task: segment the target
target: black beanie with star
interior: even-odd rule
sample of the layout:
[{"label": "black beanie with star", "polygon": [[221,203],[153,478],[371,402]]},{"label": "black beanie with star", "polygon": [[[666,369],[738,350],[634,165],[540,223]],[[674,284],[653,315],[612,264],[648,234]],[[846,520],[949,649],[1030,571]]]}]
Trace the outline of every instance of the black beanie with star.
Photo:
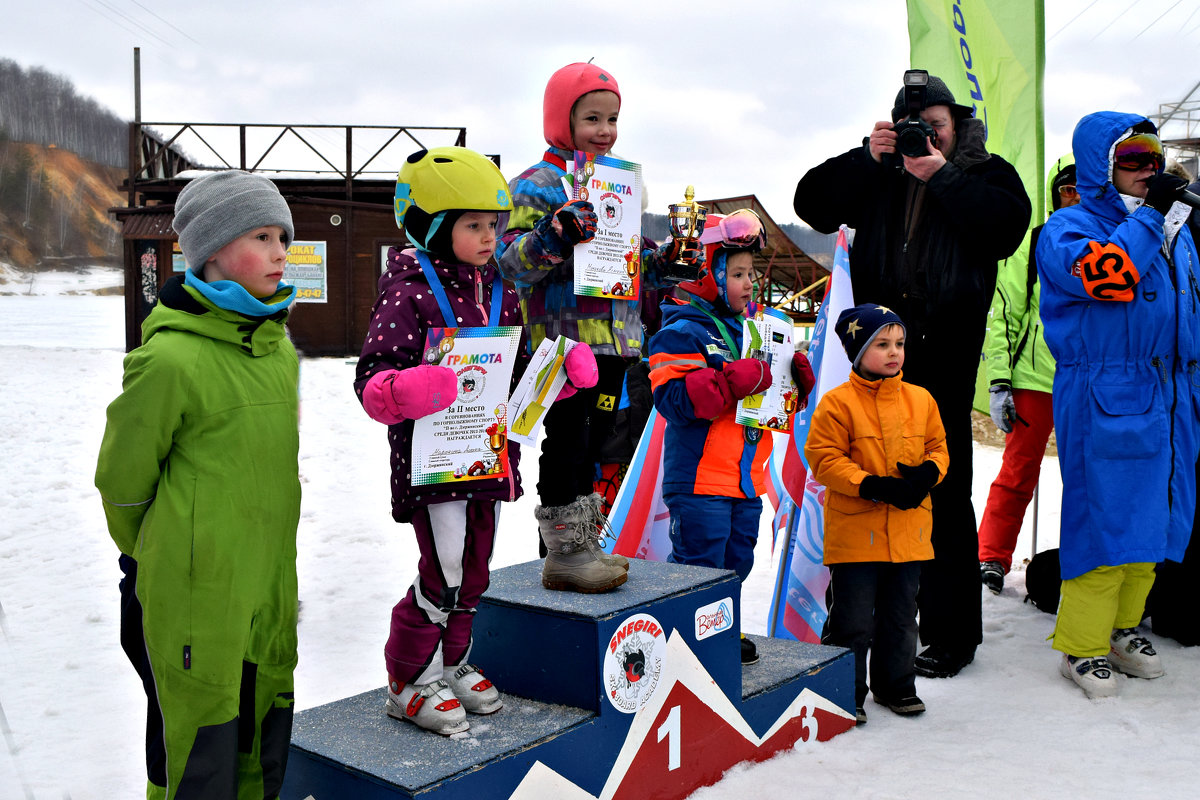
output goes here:
[{"label": "black beanie with star", "polygon": [[890,325],[898,325],[904,328],[904,324],[898,315],[886,307],[878,304],[862,304],[842,311],[835,325],[835,331],[840,338],[853,367],[857,367],[862,353],[880,331]]}]

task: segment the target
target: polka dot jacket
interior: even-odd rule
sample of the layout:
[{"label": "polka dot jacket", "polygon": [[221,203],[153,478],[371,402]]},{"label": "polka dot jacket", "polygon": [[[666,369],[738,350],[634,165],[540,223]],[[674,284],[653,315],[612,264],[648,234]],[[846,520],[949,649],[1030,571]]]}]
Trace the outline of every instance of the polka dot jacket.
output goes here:
[{"label": "polka dot jacket", "polygon": [[[522,326],[522,319],[516,291],[502,282],[493,262],[480,268],[431,258],[433,268],[441,281],[457,319],[445,321],[437,300],[427,284],[414,250],[391,247],[388,252],[387,265],[379,281],[379,295],[371,311],[371,319],[357,367],[354,388],[361,403],[365,385],[376,372],[393,369],[402,370],[420,364],[427,332],[430,327],[474,327],[487,325],[492,291],[504,291],[500,326]],[[397,522],[410,522],[415,509],[437,503],[467,500],[514,500],[522,495],[519,471],[520,446],[510,440],[508,448],[512,476],[482,479],[463,483],[413,486],[411,480],[412,419],[387,427],[390,450],[392,513]],[[514,386],[529,361],[527,334],[523,331],[513,375]]]}]

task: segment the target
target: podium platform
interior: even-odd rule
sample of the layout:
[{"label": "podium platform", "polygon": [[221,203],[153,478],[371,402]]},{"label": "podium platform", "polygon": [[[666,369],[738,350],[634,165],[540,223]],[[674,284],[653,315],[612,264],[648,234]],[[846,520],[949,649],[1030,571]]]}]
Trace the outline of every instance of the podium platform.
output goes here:
[{"label": "podium platform", "polygon": [[755,636],[760,662],[741,667],[738,620],[740,585],[733,572],[633,559],[627,584],[599,596],[547,591],[540,586],[541,560],[496,570],[475,620],[472,659],[503,692],[504,709],[490,716],[468,715],[471,730],[446,739],[384,715],[385,687],[296,714],[283,798],[290,800],[349,798],[511,798],[680,798],[717,779],[736,762],[765,759],[785,748],[814,745],[854,726],[853,657],[848,650]]}]

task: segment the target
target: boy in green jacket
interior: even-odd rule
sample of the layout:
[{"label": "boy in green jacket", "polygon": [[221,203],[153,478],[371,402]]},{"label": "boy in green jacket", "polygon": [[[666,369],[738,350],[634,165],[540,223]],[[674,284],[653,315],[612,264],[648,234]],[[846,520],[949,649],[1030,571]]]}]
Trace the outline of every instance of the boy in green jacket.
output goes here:
[{"label": "boy in green jacket", "polygon": [[300,509],[298,469],[298,358],[283,328],[296,289],[281,283],[287,249],[295,233],[289,208],[271,180],[237,170],[195,178],[177,196],[174,224],[189,270],[165,283],[159,302],[142,325],[143,344],[125,358],[122,394],[109,406],[96,475],[110,534],[122,553],[122,642],[147,692],[147,798],[274,798],[280,792],[290,739],[297,646],[296,534]]}]

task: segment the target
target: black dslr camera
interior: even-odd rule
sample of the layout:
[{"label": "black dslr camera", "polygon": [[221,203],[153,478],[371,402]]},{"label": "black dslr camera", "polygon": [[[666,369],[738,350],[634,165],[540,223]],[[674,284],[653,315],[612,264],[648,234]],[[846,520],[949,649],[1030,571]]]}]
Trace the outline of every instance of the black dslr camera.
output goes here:
[{"label": "black dslr camera", "polygon": [[[928,155],[927,142],[935,139],[936,133],[932,127],[920,118],[920,112],[925,107],[928,81],[928,72],[924,70],[909,70],[904,73],[904,83],[903,94],[908,116],[893,126],[892,130],[897,134],[896,149],[898,154],[913,157],[920,157]],[[902,169],[902,160],[898,156],[893,159],[894,165]]]}]

